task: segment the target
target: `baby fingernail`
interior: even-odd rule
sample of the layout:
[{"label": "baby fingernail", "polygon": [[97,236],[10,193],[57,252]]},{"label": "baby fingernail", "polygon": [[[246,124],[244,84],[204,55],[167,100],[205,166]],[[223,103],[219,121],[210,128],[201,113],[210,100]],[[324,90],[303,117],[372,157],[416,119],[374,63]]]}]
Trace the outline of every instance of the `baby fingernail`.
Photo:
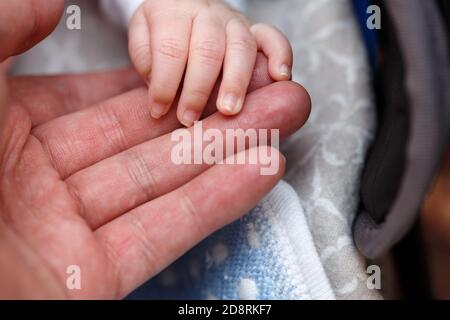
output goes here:
[{"label": "baby fingernail", "polygon": [[188,109],[184,111],[181,121],[184,126],[189,127],[193,125],[195,121],[196,121],[199,119],[200,115],[198,112],[193,110]]},{"label": "baby fingernail", "polygon": [[151,106],[151,112],[150,110],[151,116],[155,119],[159,119],[163,116],[165,112],[165,108],[163,105],[157,104],[156,103]]},{"label": "baby fingernail", "polygon": [[223,98],[221,104],[221,109],[227,113],[231,115],[239,113],[242,108],[242,100],[238,98],[235,94],[231,93],[227,93]]},{"label": "baby fingernail", "polygon": [[284,64],[280,66],[279,71],[280,75],[287,78],[290,78],[291,74],[291,70],[289,66],[286,64]]}]

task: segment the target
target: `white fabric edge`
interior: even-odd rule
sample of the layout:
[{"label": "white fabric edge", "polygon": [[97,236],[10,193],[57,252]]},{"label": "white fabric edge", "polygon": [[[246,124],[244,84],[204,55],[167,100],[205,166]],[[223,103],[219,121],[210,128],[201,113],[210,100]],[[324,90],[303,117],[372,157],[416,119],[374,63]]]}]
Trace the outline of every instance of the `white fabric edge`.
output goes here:
[{"label": "white fabric edge", "polygon": [[334,300],[336,299],[329,280],[323,267],[312,238],[304,212],[297,195],[292,187],[286,181],[280,181],[267,197],[263,201],[265,207],[269,206],[274,215],[270,222],[275,231],[282,232],[289,240],[292,252],[295,254],[299,269],[313,300]]}]

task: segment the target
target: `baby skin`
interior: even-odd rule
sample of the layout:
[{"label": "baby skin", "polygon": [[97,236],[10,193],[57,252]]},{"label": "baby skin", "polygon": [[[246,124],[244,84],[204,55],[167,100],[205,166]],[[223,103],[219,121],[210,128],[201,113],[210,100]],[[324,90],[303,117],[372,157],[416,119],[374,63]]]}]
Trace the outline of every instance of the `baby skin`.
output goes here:
[{"label": "baby skin", "polygon": [[263,23],[252,24],[246,16],[229,6],[223,0],[146,0],[133,15],[129,27],[129,53],[134,66],[149,87],[149,105],[152,117],[158,119],[164,116],[172,106],[177,106],[177,117],[182,124],[188,127],[200,118],[218,79],[222,78],[216,103],[218,111],[227,116],[238,114],[242,109],[254,67],[258,50],[268,58],[270,76],[275,81],[290,80],[293,60],[292,48],[287,38],[274,27]]}]

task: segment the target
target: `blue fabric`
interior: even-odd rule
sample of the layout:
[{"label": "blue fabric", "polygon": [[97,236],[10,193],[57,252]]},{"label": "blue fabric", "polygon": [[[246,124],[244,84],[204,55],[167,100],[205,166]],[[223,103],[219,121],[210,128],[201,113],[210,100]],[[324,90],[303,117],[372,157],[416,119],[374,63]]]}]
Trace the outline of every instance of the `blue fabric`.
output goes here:
[{"label": "blue fabric", "polygon": [[377,59],[378,41],[378,30],[371,30],[367,28],[367,19],[370,17],[367,13],[367,8],[374,3],[372,0],[352,0],[355,13],[360,26],[361,31],[367,51],[368,57],[373,72],[376,70]]},{"label": "blue fabric", "polygon": [[167,269],[131,294],[128,299],[284,299],[331,299],[335,298],[312,239],[300,202],[294,190],[286,182],[280,182],[253,210],[241,219],[210,236]]},{"label": "blue fabric", "polygon": [[[212,298],[229,299],[239,299],[238,290],[241,279],[253,279],[260,289],[256,298],[261,299],[289,299],[294,297],[290,293],[294,288],[284,286],[282,267],[277,263],[276,254],[273,250],[271,231],[268,223],[261,215],[262,206],[257,206],[251,213],[227,227],[215,233],[180,259],[168,269],[169,275],[164,272],[144,285],[128,297],[132,299],[208,299]],[[247,240],[248,224],[256,222],[261,227],[260,232],[266,234],[257,250],[250,247]],[[223,263],[216,265],[212,256],[216,246],[222,246],[227,249],[229,255]],[[198,267],[198,274],[193,274],[192,269]],[[168,281],[166,277],[174,277],[175,282]]]}]

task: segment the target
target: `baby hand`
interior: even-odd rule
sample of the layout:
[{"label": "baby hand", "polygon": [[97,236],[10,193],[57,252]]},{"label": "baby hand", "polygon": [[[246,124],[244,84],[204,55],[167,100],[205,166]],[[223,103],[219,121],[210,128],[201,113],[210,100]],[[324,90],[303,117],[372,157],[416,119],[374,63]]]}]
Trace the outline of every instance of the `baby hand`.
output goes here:
[{"label": "baby hand", "polygon": [[222,72],[222,79],[216,104],[219,111],[226,115],[235,115],[241,111],[252,74],[258,49],[268,57],[270,76],[276,81],[289,80],[291,76],[292,58],[292,49],[286,37],[274,27],[264,24],[251,25],[247,18],[220,0],[147,0],[138,9],[131,20],[129,30],[129,48],[131,59],[136,69],[149,85],[149,100],[152,117],[157,119],[167,114],[174,101],[183,80],[181,94],[178,102],[177,117],[183,125],[190,126],[201,117],[203,111],[218,79]]}]

